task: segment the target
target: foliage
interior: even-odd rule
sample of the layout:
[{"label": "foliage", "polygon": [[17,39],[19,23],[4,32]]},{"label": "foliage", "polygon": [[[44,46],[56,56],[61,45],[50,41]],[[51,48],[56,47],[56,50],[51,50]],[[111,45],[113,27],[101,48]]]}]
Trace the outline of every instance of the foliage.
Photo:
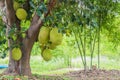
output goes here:
[{"label": "foliage", "polygon": [[41,49],[39,43],[40,42],[36,42],[33,47],[32,50],[31,54],[32,52],[32,56],[39,55],[40,55],[41,51]]},{"label": "foliage", "polygon": [[1,58],[5,58],[6,57],[7,49],[8,51],[7,43],[6,34],[5,36],[6,32],[6,29],[5,31],[6,27],[2,22],[0,19],[0,33],[1,31],[0,36],[0,56]]},{"label": "foliage", "polygon": [[[77,4],[73,6],[75,7],[68,6],[70,7],[66,7],[72,10],[74,10],[74,13],[67,11],[66,13],[67,19],[64,19],[67,21],[64,23],[68,23],[68,27],[73,31],[76,41],[78,45],[78,46],[81,56],[82,61],[84,65],[85,68],[86,66],[86,51],[88,47],[87,47],[88,45],[90,50],[91,56],[91,67],[92,65],[92,61],[94,50],[94,48],[97,40],[98,44],[97,42],[98,52],[98,66],[99,68],[100,58],[100,37],[101,31],[102,29],[106,29],[107,26],[105,25],[109,24],[113,24],[113,22],[112,22],[116,16],[116,14],[119,12],[117,11],[119,8],[119,3],[117,1],[115,2],[111,0],[107,1],[109,0],[99,0],[101,1],[92,0],[86,1],[88,0],[82,0]],[[115,37],[117,38],[116,41],[119,41],[119,37]],[[115,26],[112,26],[112,30],[114,27]],[[70,17],[67,16],[68,15],[70,15]]]},{"label": "foliage", "polygon": [[105,27],[106,26],[103,30],[102,28],[102,33],[105,37],[106,34],[107,39],[111,42],[112,42],[114,47],[117,47],[119,45],[120,39],[120,35],[119,37],[120,33],[119,31],[120,29],[119,25],[120,27],[120,16],[119,15],[115,15],[117,16],[115,17],[111,20],[111,24],[110,22],[106,23]]}]

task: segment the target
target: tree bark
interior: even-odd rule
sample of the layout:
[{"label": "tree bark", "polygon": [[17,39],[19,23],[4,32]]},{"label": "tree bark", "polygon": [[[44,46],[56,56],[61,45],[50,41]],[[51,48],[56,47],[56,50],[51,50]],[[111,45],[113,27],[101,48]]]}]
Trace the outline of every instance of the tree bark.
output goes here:
[{"label": "tree bark", "polygon": [[[19,37],[19,36],[18,34],[17,44],[21,42],[22,44],[22,46],[20,48],[22,52],[22,56],[21,60],[17,61],[13,60],[11,55],[12,53],[12,49],[9,50],[9,61],[8,70],[7,68],[4,72],[4,74],[11,75],[23,75],[30,76],[32,75],[30,65],[30,57],[32,48],[38,36],[40,28],[41,28],[43,23],[39,16],[36,14],[35,14],[31,22],[31,24],[29,28],[26,32],[26,37],[24,38]],[[10,29],[11,29],[14,24],[16,24],[16,25],[18,29],[18,33],[20,30],[20,21],[16,18],[15,13],[15,12],[12,5],[13,5],[13,0],[5,0],[6,14],[6,19],[5,23],[7,27],[6,30],[6,32],[7,36]],[[56,0],[50,0],[49,4],[48,5],[48,12],[44,14],[46,18],[47,15],[48,17],[48,15],[53,7],[54,7],[55,3]],[[8,45],[10,48],[13,42],[13,40],[12,39],[8,39]],[[27,4],[29,0],[26,0],[26,2]]]}]

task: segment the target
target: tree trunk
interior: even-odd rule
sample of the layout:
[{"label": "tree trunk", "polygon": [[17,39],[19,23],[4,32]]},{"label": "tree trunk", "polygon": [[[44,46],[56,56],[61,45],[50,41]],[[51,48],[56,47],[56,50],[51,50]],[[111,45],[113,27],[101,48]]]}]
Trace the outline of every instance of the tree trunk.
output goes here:
[{"label": "tree trunk", "polygon": [[[9,69],[5,70],[4,74],[9,75],[22,75],[31,76],[30,61],[30,57],[32,48],[34,44],[34,43],[36,40],[39,33],[40,27],[42,26],[42,22],[39,22],[41,23],[34,25],[36,24],[31,25],[31,28],[28,30],[29,34],[30,35],[26,35],[28,36],[23,39],[18,40],[22,42],[22,46],[20,47],[22,52],[22,56],[21,60],[17,61],[13,60],[11,56],[12,52],[11,53],[11,48],[9,51],[9,63],[8,68]],[[13,42],[11,39],[8,39],[8,43],[9,47],[12,47],[11,46]],[[11,27],[7,26],[7,30],[6,31],[8,36],[8,33],[10,28]],[[35,19],[38,19],[36,16]],[[32,28],[33,26],[34,28],[35,29]]]},{"label": "tree trunk", "polygon": [[[21,69],[20,74],[25,75],[31,76],[30,62],[30,59],[31,51],[35,41],[36,41],[37,35],[32,35],[32,37],[30,38],[25,38],[23,41],[23,46],[21,47],[23,55],[21,61],[20,60],[20,65]],[[38,32],[35,34],[38,34],[39,30],[39,29],[35,32]]]},{"label": "tree trunk", "polygon": [[[22,75],[31,76],[30,61],[30,59],[31,51],[35,41],[36,41],[37,37],[39,33],[40,27],[38,26],[42,26],[42,21],[40,24],[32,25],[33,26],[38,28],[32,33],[31,34],[33,35],[28,34],[31,36],[29,37],[25,37],[24,40],[23,38],[21,42],[22,42],[21,50],[22,52],[22,56],[21,60],[17,61],[13,60],[11,56],[12,52],[11,53],[11,48],[9,51],[9,63],[8,68],[9,69],[5,70],[4,74],[9,75]],[[9,47],[11,47],[13,41],[10,39],[8,39],[8,43]],[[6,32],[8,35],[9,28],[10,28],[8,25]],[[27,31],[31,31],[31,27],[30,29]],[[32,30],[34,30],[33,28]]]}]

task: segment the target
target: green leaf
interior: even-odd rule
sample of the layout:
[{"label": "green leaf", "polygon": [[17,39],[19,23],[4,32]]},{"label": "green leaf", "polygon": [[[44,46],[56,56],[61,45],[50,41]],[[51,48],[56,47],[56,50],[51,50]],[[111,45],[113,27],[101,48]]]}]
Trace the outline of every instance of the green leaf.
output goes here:
[{"label": "green leaf", "polygon": [[40,4],[37,9],[36,11],[38,15],[39,16],[40,16],[41,18],[42,14],[47,13],[47,9],[44,3],[43,2],[41,3]]}]

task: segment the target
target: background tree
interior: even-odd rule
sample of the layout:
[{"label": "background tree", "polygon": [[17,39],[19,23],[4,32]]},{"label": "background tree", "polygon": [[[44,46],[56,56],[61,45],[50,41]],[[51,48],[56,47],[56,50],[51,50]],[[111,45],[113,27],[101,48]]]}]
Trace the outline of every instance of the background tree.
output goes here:
[{"label": "background tree", "polygon": [[[91,58],[91,62],[90,66],[92,67],[92,60],[94,51],[97,46],[98,60],[98,69],[100,65],[100,40],[101,34],[107,35],[106,34],[106,33],[115,34],[110,30],[114,30],[116,28],[117,34],[119,34],[119,31],[118,33],[117,29],[119,29],[118,24],[115,28],[115,25],[110,25],[113,24],[114,24],[114,19],[118,19],[119,13],[119,2],[115,0],[116,1],[108,0],[98,0],[100,1],[94,0],[78,0],[78,3],[73,6],[66,6],[67,4],[74,4],[74,2],[66,3],[66,5],[65,4],[66,9],[64,9],[64,12],[67,12],[64,14],[63,21],[64,25],[67,25],[67,28],[72,31],[73,31],[76,41],[76,42],[78,46],[81,58],[85,69],[86,69],[87,64],[86,57],[87,50],[90,50]],[[119,42],[119,38],[115,36],[114,37],[116,38],[112,38],[113,40],[113,43],[117,43]],[[110,35],[106,37],[113,37],[111,36]],[[68,11],[69,9],[73,11]],[[114,39],[117,38],[116,41]],[[108,33],[106,32],[107,30],[108,32]],[[67,16],[68,15],[70,16]],[[118,23],[119,25],[119,22]]]}]

